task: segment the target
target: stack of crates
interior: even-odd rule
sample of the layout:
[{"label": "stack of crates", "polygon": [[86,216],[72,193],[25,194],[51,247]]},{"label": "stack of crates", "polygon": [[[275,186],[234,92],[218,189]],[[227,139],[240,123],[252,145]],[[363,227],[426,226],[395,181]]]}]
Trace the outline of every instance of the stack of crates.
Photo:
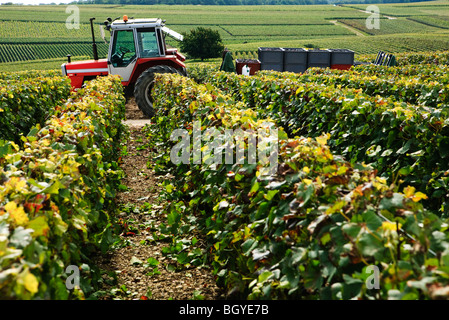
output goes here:
[{"label": "stack of crates", "polygon": [[302,48],[264,48],[260,47],[258,50],[258,55],[261,65],[260,70],[271,70],[280,72],[285,71],[299,73],[305,72],[309,68],[315,67],[348,70],[354,63],[354,51],[346,49],[311,49],[307,50]]}]

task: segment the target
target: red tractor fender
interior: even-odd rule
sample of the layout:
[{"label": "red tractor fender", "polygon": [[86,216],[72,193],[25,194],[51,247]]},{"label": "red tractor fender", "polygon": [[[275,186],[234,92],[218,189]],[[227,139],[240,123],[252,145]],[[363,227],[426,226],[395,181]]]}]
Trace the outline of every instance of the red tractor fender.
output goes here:
[{"label": "red tractor fender", "polygon": [[[72,90],[80,89],[85,81],[93,79],[99,76],[104,76],[108,75],[108,70],[107,59],[98,59],[100,60],[77,61],[63,64],[62,68],[71,81]],[[172,54],[164,57],[146,58],[142,58],[138,59],[129,81],[123,82],[122,83],[125,87],[136,82],[141,73],[152,66],[159,65],[167,65],[173,67],[181,72],[185,71],[185,64],[183,63],[184,57],[175,50],[168,51],[166,52]]]},{"label": "red tractor fender", "polygon": [[[123,82],[124,87],[130,84],[135,84],[138,78],[144,71],[153,66],[158,65],[167,65],[172,67],[178,70],[183,73],[185,69],[185,64],[179,59],[177,55],[168,55],[162,58],[161,57],[151,58],[142,58],[138,59],[135,67],[129,81],[127,82]],[[184,58],[181,54],[179,58]]]}]

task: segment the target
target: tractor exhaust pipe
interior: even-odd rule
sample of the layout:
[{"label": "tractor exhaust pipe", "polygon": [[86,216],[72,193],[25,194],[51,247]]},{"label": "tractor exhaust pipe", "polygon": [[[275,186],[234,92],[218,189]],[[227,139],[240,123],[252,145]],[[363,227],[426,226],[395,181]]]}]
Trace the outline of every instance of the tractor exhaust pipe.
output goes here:
[{"label": "tractor exhaust pipe", "polygon": [[98,56],[97,47],[95,41],[94,31],[93,24],[93,20],[95,20],[95,18],[90,18],[91,29],[92,37],[93,45],[92,43],[93,51],[94,60],[98,60]]}]

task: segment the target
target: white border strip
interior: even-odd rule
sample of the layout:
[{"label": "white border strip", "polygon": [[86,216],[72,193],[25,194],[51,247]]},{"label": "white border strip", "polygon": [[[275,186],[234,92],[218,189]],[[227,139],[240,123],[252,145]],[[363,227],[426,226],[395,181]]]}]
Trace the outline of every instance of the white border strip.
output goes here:
[{"label": "white border strip", "polygon": [[78,73],[89,73],[104,72],[108,72],[108,69],[106,68],[95,68],[91,69],[67,69],[67,73],[69,74]]}]

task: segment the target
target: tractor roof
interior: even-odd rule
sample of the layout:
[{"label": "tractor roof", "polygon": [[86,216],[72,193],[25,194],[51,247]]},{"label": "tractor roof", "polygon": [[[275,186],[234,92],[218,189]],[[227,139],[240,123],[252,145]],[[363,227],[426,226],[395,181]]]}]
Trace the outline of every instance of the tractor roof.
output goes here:
[{"label": "tractor roof", "polygon": [[125,29],[138,28],[159,27],[164,26],[164,21],[158,18],[149,18],[145,19],[130,19],[125,22],[124,20],[117,20],[112,23],[111,26],[112,29]]}]

